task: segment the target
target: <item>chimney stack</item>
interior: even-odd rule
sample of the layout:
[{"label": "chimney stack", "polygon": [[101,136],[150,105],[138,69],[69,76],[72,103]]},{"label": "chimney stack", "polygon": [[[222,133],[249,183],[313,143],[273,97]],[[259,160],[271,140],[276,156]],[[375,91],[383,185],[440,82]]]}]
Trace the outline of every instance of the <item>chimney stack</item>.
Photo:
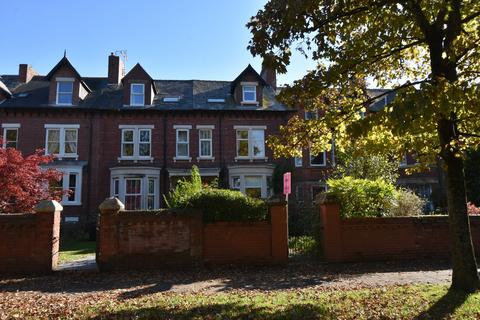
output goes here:
[{"label": "chimney stack", "polygon": [[261,77],[264,79],[267,84],[273,88],[275,91],[277,87],[276,74],[275,70],[270,67],[267,61],[267,59],[265,59],[262,64]]},{"label": "chimney stack", "polygon": [[34,76],[39,74],[29,65],[27,64],[19,64],[19,82],[22,83],[26,83],[30,81],[33,77]]},{"label": "chimney stack", "polygon": [[121,81],[124,75],[124,64],[122,60],[119,56],[115,55],[112,51],[108,59],[108,84],[111,85],[118,85]]}]

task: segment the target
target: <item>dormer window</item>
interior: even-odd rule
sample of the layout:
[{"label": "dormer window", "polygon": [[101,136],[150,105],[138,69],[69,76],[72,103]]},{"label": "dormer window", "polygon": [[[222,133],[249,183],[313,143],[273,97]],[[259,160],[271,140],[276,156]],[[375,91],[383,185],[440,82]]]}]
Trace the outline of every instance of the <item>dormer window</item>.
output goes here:
[{"label": "dormer window", "polygon": [[254,84],[242,84],[242,102],[245,103],[257,103],[256,85]]},{"label": "dormer window", "polygon": [[144,106],[145,102],[145,88],[144,84],[140,83],[132,83],[131,86],[130,105],[135,106]]},{"label": "dormer window", "polygon": [[56,104],[59,105],[72,105],[73,101],[73,80],[71,81],[67,81],[61,80],[63,81],[57,81],[57,89]]}]

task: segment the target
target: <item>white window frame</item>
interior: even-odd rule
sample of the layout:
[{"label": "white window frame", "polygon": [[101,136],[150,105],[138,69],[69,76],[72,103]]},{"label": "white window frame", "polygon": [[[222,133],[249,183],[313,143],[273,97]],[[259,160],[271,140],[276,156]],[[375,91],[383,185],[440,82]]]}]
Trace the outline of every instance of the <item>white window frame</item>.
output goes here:
[{"label": "white window frame", "polygon": [[[119,125],[119,129],[121,130],[121,145],[120,156],[117,160],[153,160],[152,151],[152,130],[154,129],[154,125]],[[150,139],[149,144],[149,154],[151,155],[145,156],[140,156],[140,144],[145,143],[140,141],[140,131],[149,131],[149,135]],[[128,130],[133,131],[133,142],[127,142],[133,144],[133,156],[124,156],[124,143],[125,145],[124,136],[124,131]]]},{"label": "white window frame", "polygon": [[[263,159],[267,160],[266,154],[265,139],[265,132],[267,128],[266,126],[234,126],[236,143],[236,155],[235,160],[239,160],[246,159],[250,160],[259,159]],[[254,156],[253,147],[253,136],[251,132],[255,130],[263,130],[263,155],[258,156]],[[242,156],[238,155],[239,146],[238,131],[248,131],[248,156]],[[245,140],[244,138],[240,140]]]},{"label": "white window frame", "polygon": [[[242,103],[249,104],[253,104],[258,103],[257,98],[257,89],[258,83],[254,82],[243,82],[241,83],[242,89]],[[253,88],[254,98],[254,100],[251,100],[245,99],[245,93],[248,92],[252,93],[252,90],[245,90],[248,88]]]},{"label": "white window frame", "polygon": [[19,128],[21,127],[19,123],[3,123],[2,126],[3,130],[3,134],[2,139],[3,139],[2,143],[2,147],[5,148],[7,147],[7,143],[10,141],[7,141],[7,131],[10,131],[15,130],[16,132],[16,138],[15,145],[15,149],[18,149],[19,132]]},{"label": "white window frame", "polygon": [[[196,128],[198,129],[199,145],[199,155],[198,159],[206,159],[210,160],[214,159],[213,154],[213,132],[214,126],[212,125],[197,125]],[[202,155],[202,142],[208,142],[210,146],[210,154],[208,155]],[[201,137],[201,132],[203,131],[207,131],[210,133],[210,137],[211,138],[207,139]]]},{"label": "white window frame", "polygon": [[[229,172],[229,185],[231,189],[240,191],[245,194],[245,177],[252,176],[261,176],[261,198],[265,199],[271,196],[271,191],[273,191],[269,187],[268,183],[273,177],[274,165],[264,164],[266,165],[245,165],[229,166],[228,170]],[[239,183],[237,187],[238,188],[234,188],[234,179],[238,179]]]},{"label": "white window frame", "polygon": [[[49,130],[59,130],[59,153],[54,155],[60,160],[63,158],[74,158],[78,159],[79,137],[79,132],[80,124],[44,124],[45,132],[45,154],[48,155],[48,134]],[[76,153],[65,153],[65,130],[76,130]]]},{"label": "white window frame", "polygon": [[[191,161],[190,152],[190,131],[193,127],[190,125],[174,125],[176,139],[175,142],[175,155],[174,160],[186,160]],[[179,144],[186,144],[187,146],[187,155],[179,155],[179,150],[178,148]],[[179,132],[184,132],[186,131],[187,133],[187,141],[185,142],[179,142]]]},{"label": "white window frame", "polygon": [[62,197],[61,204],[67,206],[77,206],[81,205],[82,189],[82,168],[77,166],[73,167],[58,167],[54,166],[53,168],[61,172],[63,176],[62,179],[62,191],[69,190],[70,176],[72,174],[77,174],[75,189],[75,198],[72,202],[68,199],[68,195],[63,194]]},{"label": "white window frame", "polygon": [[[160,173],[158,168],[148,167],[141,167],[137,168],[127,167],[116,167],[111,169],[110,190],[110,195],[116,197],[125,204],[126,184],[126,179],[136,178],[141,179],[141,210],[146,210],[148,205],[148,196],[153,195],[149,193],[148,184],[150,179],[153,179],[154,183],[154,205],[152,209],[159,209],[160,207],[159,203],[160,197]],[[115,192],[115,183],[118,187],[118,193]]]},{"label": "white window frame", "polygon": [[312,155],[311,150],[310,151],[310,166],[313,167],[326,167],[327,165],[327,160],[326,151],[324,151],[322,152],[324,161],[323,160],[323,164],[313,164],[312,161],[316,156]]},{"label": "white window frame", "polygon": [[[143,83],[131,83],[130,86],[130,105],[133,106],[144,106],[145,104],[145,84]],[[135,96],[142,96],[143,100],[142,98],[143,103],[140,104],[134,103],[134,99],[132,98]],[[141,86],[142,88],[142,93],[134,93],[133,87],[135,86]]]},{"label": "white window frame", "polygon": [[[69,106],[73,105],[73,99],[74,83],[74,79],[72,78],[57,78],[56,81],[56,105],[64,105]],[[70,83],[72,88],[72,91],[70,92],[62,92],[62,94],[71,94],[71,103],[60,103],[59,100],[60,90],[59,92],[60,87],[60,83]]]}]

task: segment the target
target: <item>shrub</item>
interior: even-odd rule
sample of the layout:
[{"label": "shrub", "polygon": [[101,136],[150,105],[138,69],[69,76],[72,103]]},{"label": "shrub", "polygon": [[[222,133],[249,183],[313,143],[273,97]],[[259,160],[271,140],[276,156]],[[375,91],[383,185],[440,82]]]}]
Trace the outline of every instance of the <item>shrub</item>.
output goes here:
[{"label": "shrub", "polygon": [[422,215],[423,209],[425,205],[425,200],[421,198],[412,191],[404,189],[398,189],[395,194],[395,198],[392,207],[390,208],[389,215],[392,216],[405,216]]},{"label": "shrub", "polygon": [[396,190],[394,185],[381,179],[372,180],[362,179],[356,179],[348,176],[338,179],[331,179],[327,180],[329,188],[327,193],[340,201],[341,205],[341,216],[346,218],[357,217],[388,216],[394,202]]},{"label": "shrub", "polygon": [[203,212],[203,221],[207,223],[222,221],[259,221],[267,219],[268,213],[268,209],[266,203],[259,199],[248,197],[238,191],[223,189],[205,188],[200,192],[196,193],[190,197],[185,208],[190,208],[200,210]]},{"label": "shrub", "polygon": [[166,203],[169,208],[182,209],[187,209],[187,208],[199,210],[203,213],[203,221],[207,223],[222,221],[257,221],[267,219],[268,209],[266,204],[263,200],[248,197],[238,191],[234,191],[225,189],[218,189],[211,186],[202,186],[200,175],[197,167],[193,166],[190,180],[183,179],[179,181],[175,189],[171,191],[165,199]]},{"label": "shrub", "polygon": [[185,208],[188,204],[189,199],[194,195],[202,191],[202,186],[201,177],[197,166],[192,166],[191,173],[191,177],[189,180],[185,179],[179,180],[176,185],[175,189],[169,192],[168,197],[164,197],[165,202],[168,208]]}]

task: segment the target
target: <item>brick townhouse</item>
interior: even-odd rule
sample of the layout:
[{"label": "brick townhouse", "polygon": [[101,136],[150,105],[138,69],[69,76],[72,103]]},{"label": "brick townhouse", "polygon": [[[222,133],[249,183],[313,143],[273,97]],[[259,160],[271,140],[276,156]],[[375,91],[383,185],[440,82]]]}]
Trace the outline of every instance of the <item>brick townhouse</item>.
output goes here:
[{"label": "brick townhouse", "polygon": [[324,188],[324,181],[329,168],[334,164],[334,151],[313,156],[306,149],[302,158],[290,159],[273,159],[271,150],[266,147],[265,140],[269,135],[278,134],[279,126],[287,123],[288,119],[296,113],[309,119],[312,114],[284,106],[276,100],[276,75],[266,68],[259,74],[249,65],[232,81],[180,80],[154,80],[138,63],[125,75],[123,62],[118,55],[111,54],[108,58],[108,77],[82,77],[65,56],[57,63],[47,75],[38,75],[29,65],[20,64],[18,75],[3,75],[0,79],[0,123],[4,146],[17,148],[27,155],[39,148],[44,148],[46,153],[56,155],[56,160],[49,165],[64,173],[59,186],[72,192],[61,200],[64,207],[63,221],[69,223],[87,222],[88,218],[96,216],[98,205],[108,196],[117,196],[130,209],[155,209],[163,206],[163,197],[175,184],[178,179],[189,175],[192,165],[198,166],[203,181],[208,182],[216,179],[221,187],[236,189],[253,196],[266,198],[272,194],[272,180],[276,165],[290,165],[293,169],[293,193],[291,197],[293,208],[310,205],[315,194]]}]

